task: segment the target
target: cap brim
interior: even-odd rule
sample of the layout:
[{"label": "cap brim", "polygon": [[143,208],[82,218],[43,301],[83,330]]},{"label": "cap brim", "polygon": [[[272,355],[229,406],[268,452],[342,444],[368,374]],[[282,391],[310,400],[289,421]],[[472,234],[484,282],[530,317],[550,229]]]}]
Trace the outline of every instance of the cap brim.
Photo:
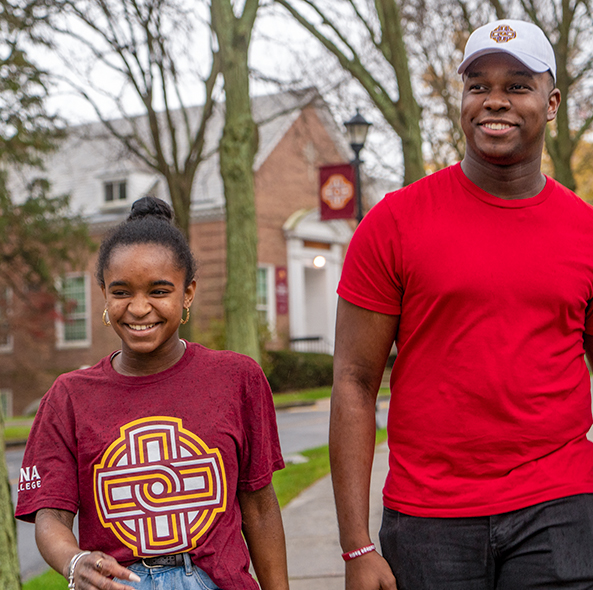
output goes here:
[{"label": "cap brim", "polygon": [[459,74],[463,74],[470,64],[478,58],[484,55],[496,53],[505,53],[513,57],[522,63],[533,72],[538,73],[543,73],[550,70],[549,66],[531,56],[529,56],[517,51],[509,51],[503,48],[492,47],[479,50],[471,54],[464,59],[457,70]]}]

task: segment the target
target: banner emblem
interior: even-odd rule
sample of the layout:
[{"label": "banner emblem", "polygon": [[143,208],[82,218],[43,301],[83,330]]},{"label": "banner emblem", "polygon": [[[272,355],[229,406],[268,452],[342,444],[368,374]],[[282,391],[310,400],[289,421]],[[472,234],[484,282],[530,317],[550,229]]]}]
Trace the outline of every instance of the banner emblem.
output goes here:
[{"label": "banner emblem", "polygon": [[332,174],[321,188],[321,196],[323,201],[333,210],[342,210],[348,202],[353,197],[354,191],[353,185],[341,174]]},{"label": "banner emblem", "polygon": [[355,185],[354,170],[350,164],[340,164],[336,165],[324,166],[320,168],[320,216],[322,220],[345,218],[352,218],[355,214]]}]

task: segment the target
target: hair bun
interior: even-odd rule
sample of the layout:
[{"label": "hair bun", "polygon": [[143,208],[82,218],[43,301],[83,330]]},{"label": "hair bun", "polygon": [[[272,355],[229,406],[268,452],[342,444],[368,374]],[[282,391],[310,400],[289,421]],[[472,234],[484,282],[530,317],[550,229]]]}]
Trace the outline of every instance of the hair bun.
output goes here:
[{"label": "hair bun", "polygon": [[128,220],[136,219],[148,216],[155,216],[163,218],[171,222],[173,218],[173,210],[166,202],[158,198],[151,196],[146,196],[139,199],[132,204],[131,212],[128,218]]}]

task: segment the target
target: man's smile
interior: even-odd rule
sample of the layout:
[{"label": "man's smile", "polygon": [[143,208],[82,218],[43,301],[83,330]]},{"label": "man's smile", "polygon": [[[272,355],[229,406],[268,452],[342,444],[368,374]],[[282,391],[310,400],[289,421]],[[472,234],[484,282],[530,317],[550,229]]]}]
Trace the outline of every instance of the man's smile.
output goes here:
[{"label": "man's smile", "polygon": [[513,127],[513,125],[507,123],[497,122],[498,123],[491,122],[485,122],[487,123],[482,123],[479,125],[488,129],[497,131],[509,129]]}]

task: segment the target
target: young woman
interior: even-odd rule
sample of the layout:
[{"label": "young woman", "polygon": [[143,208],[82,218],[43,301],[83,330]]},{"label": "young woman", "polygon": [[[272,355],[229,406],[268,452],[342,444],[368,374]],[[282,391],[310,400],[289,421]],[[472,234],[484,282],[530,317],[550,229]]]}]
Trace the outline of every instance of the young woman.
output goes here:
[{"label": "young woman", "polygon": [[[134,203],[130,217],[102,242],[97,265],[97,277],[105,298],[104,324],[111,327],[121,339],[121,349],[92,367],[60,376],[42,400],[27,446],[22,467],[31,474],[31,486],[19,493],[16,517],[35,522],[37,543],[44,559],[67,579],[74,590],[189,589],[257,590],[258,585],[249,573],[250,556],[262,590],[288,590],[284,535],[280,512],[271,481],[273,471],[283,467],[270,391],[260,367],[248,357],[227,351],[214,351],[179,339],[179,324],[187,321],[196,289],[195,262],[183,235],[172,224],[172,211],[164,202],[148,196]],[[79,516],[79,544],[71,530],[76,512]]]}]

